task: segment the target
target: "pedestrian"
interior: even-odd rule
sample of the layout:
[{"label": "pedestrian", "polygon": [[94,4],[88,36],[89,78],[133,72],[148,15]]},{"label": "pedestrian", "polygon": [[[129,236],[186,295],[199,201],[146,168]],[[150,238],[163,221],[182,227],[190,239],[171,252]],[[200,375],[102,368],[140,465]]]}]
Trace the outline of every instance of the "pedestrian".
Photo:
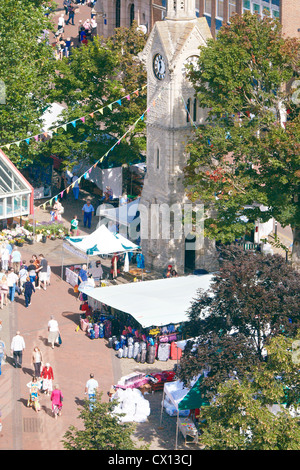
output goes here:
[{"label": "pedestrian", "polygon": [[73,195],[74,195],[75,200],[78,200],[79,194],[79,189],[78,176],[74,175],[72,178]]},{"label": "pedestrian", "polygon": [[34,411],[39,412],[41,408],[40,405],[39,401],[40,389],[41,386],[39,381],[38,381],[36,376],[34,376],[31,381],[27,384],[27,388],[28,386],[30,390],[30,395],[27,403],[27,407],[33,406],[32,407],[36,410]]},{"label": "pedestrian", "polygon": [[85,394],[87,394],[90,402],[90,406],[89,407],[90,411],[92,411],[93,407],[92,403],[95,402],[96,398],[96,393],[98,392],[98,388],[99,386],[97,380],[94,379],[94,374],[92,373],[90,374],[90,378],[86,383],[85,390]]},{"label": "pedestrian", "polygon": [[44,391],[46,395],[50,395],[50,391],[51,393],[53,388],[52,386],[52,382],[54,379],[53,369],[52,368],[49,363],[46,363],[42,370],[41,374],[41,378],[43,382],[42,386],[42,390]]},{"label": "pedestrian", "polygon": [[78,235],[78,221],[77,216],[76,214],[72,220],[71,219],[70,233],[72,236],[77,235]]},{"label": "pedestrian", "polygon": [[57,30],[63,37],[65,23],[64,16],[64,14],[62,13],[59,18],[58,21],[58,30]]},{"label": "pedestrian", "polygon": [[84,28],[82,24],[82,20],[79,20],[78,29],[78,40],[80,44],[81,40],[81,32],[84,31]]},{"label": "pedestrian", "polygon": [[21,267],[20,271],[19,272],[19,280],[21,292],[24,292],[24,285],[27,280],[27,277],[29,277],[28,272],[27,266],[26,266],[24,262],[22,263],[24,263]]},{"label": "pedestrian", "polygon": [[39,274],[39,283],[38,288],[41,288],[41,282],[43,282],[43,289],[46,290],[47,284],[47,271],[48,263],[43,254],[41,254],[39,255],[40,261],[40,266],[37,271]]},{"label": "pedestrian", "polygon": [[35,266],[36,271],[35,274],[35,287],[40,288],[39,285],[39,272],[38,270],[40,266],[40,261],[37,256],[38,255],[34,255],[36,254],[32,255],[33,263]]},{"label": "pedestrian", "polygon": [[15,293],[19,278],[17,274],[14,271],[14,267],[10,268],[9,273],[7,276],[7,282],[9,289],[9,298],[10,302],[14,302]]},{"label": "pedestrian", "polygon": [[94,37],[97,33],[97,23],[95,19],[94,18],[93,16],[91,19],[91,36]]},{"label": "pedestrian", "polygon": [[7,281],[7,276],[4,274],[1,279],[0,284],[0,293],[1,297],[0,304],[0,308],[3,309],[3,306],[8,304],[8,297],[9,289]]},{"label": "pedestrian", "polygon": [[58,343],[60,333],[59,331],[58,322],[55,320],[53,315],[52,314],[48,323],[48,343],[50,343],[53,350],[54,348],[54,344],[57,343]]},{"label": "pedestrian", "polygon": [[27,270],[30,280],[33,284],[34,285],[35,285],[36,275],[36,265],[34,263],[34,259],[30,260],[30,263]]},{"label": "pedestrian", "polygon": [[33,292],[35,292],[35,289],[33,284],[30,280],[30,278],[28,275],[24,284],[24,290],[25,302],[25,306],[27,309],[30,304],[31,306],[31,297]]},{"label": "pedestrian", "polygon": [[67,26],[71,20],[73,26],[74,24],[75,26],[74,20],[75,12],[75,8],[71,3],[68,7],[68,12],[69,16],[66,22],[65,23]]},{"label": "pedestrian", "polygon": [[17,331],[15,336],[12,339],[11,346],[11,350],[13,354],[14,364],[13,364],[15,368],[18,367],[22,368],[22,361],[23,353],[25,349],[25,343],[24,338],[20,335],[20,331]]},{"label": "pedestrian", "polygon": [[91,203],[91,198],[88,197],[86,202],[82,208],[82,212],[84,219],[83,223],[85,228],[87,224],[89,229],[91,226],[92,218],[94,214],[94,208]]},{"label": "pedestrian", "polygon": [[10,255],[10,253],[6,245],[2,245],[1,250],[1,266],[4,271],[6,271],[8,270]]},{"label": "pedestrian", "polygon": [[46,282],[49,287],[51,283],[51,271],[52,273],[50,265],[48,263],[47,270],[47,280]]},{"label": "pedestrian", "polygon": [[31,361],[34,368],[35,373],[35,377],[39,378],[41,376],[41,372],[43,364],[43,358],[41,350],[36,346],[35,346],[33,350],[32,357],[32,361]]},{"label": "pedestrian", "polygon": [[12,261],[12,265],[15,273],[18,274],[20,270],[21,260],[22,259],[21,254],[17,247],[15,246],[13,249],[11,256]]},{"label": "pedestrian", "polygon": [[5,352],[5,344],[3,340],[1,338],[0,341],[0,376],[2,373],[2,369],[1,369],[3,358],[4,360]]},{"label": "pedestrian", "polygon": [[71,3],[71,0],[64,0],[63,5],[65,9],[65,13],[67,16],[68,12],[68,8]]},{"label": "pedestrian", "polygon": [[86,282],[88,278],[87,268],[87,265],[85,264],[83,264],[78,274],[78,286],[81,284],[79,283]]},{"label": "pedestrian", "polygon": [[[65,42],[65,48],[64,53],[66,57],[69,57],[71,53],[71,47],[74,46],[74,43],[72,42],[70,37],[69,36]],[[66,191],[64,191],[63,194],[64,196],[66,193]]]},{"label": "pedestrian", "polygon": [[56,420],[58,415],[61,416],[62,407],[63,395],[58,385],[59,384],[56,384],[51,394],[51,397],[50,397],[52,404],[52,410]]}]

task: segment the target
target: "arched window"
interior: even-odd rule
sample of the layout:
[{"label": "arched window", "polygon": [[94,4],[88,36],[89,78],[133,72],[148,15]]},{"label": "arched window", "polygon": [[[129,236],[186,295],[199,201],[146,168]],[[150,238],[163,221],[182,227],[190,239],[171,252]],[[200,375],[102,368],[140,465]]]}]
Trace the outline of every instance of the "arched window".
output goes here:
[{"label": "arched window", "polygon": [[190,97],[187,101],[187,105],[186,106],[187,110],[186,117],[186,121],[187,123],[190,122],[190,111],[191,105],[191,101]]},{"label": "arched window", "polygon": [[116,0],[116,28],[119,28],[121,24],[121,0]]},{"label": "arched window", "polygon": [[194,98],[193,107],[193,121],[196,122],[197,120],[197,98]]},{"label": "arched window", "polygon": [[160,167],[160,153],[158,148],[157,147],[156,156],[156,169],[159,169]]},{"label": "arched window", "polygon": [[135,13],[134,4],[131,4],[130,9],[130,26],[131,26],[133,22],[135,17]]}]

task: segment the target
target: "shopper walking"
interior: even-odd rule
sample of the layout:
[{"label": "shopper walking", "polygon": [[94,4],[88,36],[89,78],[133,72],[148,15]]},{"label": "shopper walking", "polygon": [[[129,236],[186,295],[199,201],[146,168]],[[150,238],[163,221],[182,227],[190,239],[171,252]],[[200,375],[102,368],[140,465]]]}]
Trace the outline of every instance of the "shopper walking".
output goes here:
[{"label": "shopper walking", "polygon": [[45,393],[46,395],[50,395],[50,391],[51,393],[53,389],[52,382],[54,378],[53,370],[49,363],[46,363],[42,370],[41,375],[41,377],[43,381],[42,389]]},{"label": "shopper walking", "polygon": [[58,343],[60,333],[59,331],[58,322],[55,320],[53,315],[52,314],[48,323],[48,341],[51,345],[52,349],[54,349],[54,344],[57,343]]},{"label": "shopper walking", "polygon": [[11,346],[11,350],[13,354],[14,364],[13,364],[15,368],[18,367],[22,368],[22,361],[23,353],[25,349],[25,343],[24,338],[20,335],[20,331],[17,331],[15,336],[12,339]]},{"label": "shopper walking", "polygon": [[12,267],[9,272],[8,276],[7,277],[7,282],[9,290],[9,298],[10,302],[14,302],[14,299],[17,286],[19,278],[17,274],[14,272],[14,268]]},{"label": "shopper walking", "polygon": [[91,199],[92,198],[88,197],[86,202],[82,208],[82,213],[84,218],[83,222],[85,228],[87,224],[89,229],[91,226],[92,218],[94,214],[94,208],[91,203]]},{"label": "shopper walking", "polygon": [[0,308],[3,309],[3,306],[8,304],[8,299],[9,289],[7,281],[7,276],[4,274],[1,279],[0,284],[0,293],[1,297],[0,302]]},{"label": "shopper walking", "polygon": [[85,390],[85,394],[87,394],[90,402],[90,406],[89,407],[90,411],[92,411],[93,407],[92,403],[95,402],[96,398],[96,394],[99,386],[97,380],[94,379],[94,374],[92,373],[90,374],[90,378],[86,383]]},{"label": "shopper walking", "polygon": [[32,353],[32,364],[34,368],[35,376],[35,377],[39,378],[41,376],[41,372],[43,364],[43,358],[41,350],[36,346],[35,346]]},{"label": "shopper walking", "polygon": [[47,286],[48,272],[48,263],[43,254],[41,254],[39,255],[40,261],[40,266],[37,271],[39,274],[39,289],[41,286],[41,282],[43,282],[43,288],[45,291]]},{"label": "shopper walking", "polygon": [[33,284],[30,280],[30,278],[31,277],[27,276],[26,281],[23,287],[24,287],[25,305],[26,309],[31,303],[31,297],[33,292],[35,292],[35,289]]},{"label": "shopper walking", "polygon": [[4,360],[5,352],[5,345],[4,341],[0,339],[0,376],[2,373],[2,367],[1,369],[3,358]]},{"label": "shopper walking", "polygon": [[72,25],[75,25],[74,20],[75,13],[75,9],[74,5],[70,4],[68,7],[68,13],[69,15],[67,20],[65,23],[67,26],[71,20]]},{"label": "shopper walking", "polygon": [[51,394],[51,397],[50,397],[52,404],[52,410],[55,417],[56,420],[58,415],[61,416],[62,407],[63,395],[58,385],[56,384]]},{"label": "shopper walking", "polygon": [[22,259],[21,254],[17,247],[15,246],[13,249],[11,256],[12,266],[14,270],[15,273],[18,274],[20,270],[21,260]]},{"label": "shopper walking", "polygon": [[6,245],[3,244],[1,248],[1,266],[4,271],[7,271],[9,266],[10,253]]},{"label": "shopper walking", "polygon": [[29,399],[27,403],[27,407],[33,406],[32,407],[36,410],[34,411],[39,412],[41,408],[39,401],[40,389],[40,382],[36,379],[38,378],[34,376],[31,381],[27,384],[27,387],[29,387],[30,391]]}]

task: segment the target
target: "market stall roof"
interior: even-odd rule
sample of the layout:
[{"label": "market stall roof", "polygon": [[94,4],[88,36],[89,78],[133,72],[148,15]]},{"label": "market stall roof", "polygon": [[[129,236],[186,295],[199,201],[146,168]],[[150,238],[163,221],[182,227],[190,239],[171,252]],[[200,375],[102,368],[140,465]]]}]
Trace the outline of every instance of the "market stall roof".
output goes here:
[{"label": "market stall roof", "polygon": [[136,216],[138,209],[140,198],[138,198],[127,204],[120,206],[116,208],[105,208],[105,205],[101,206],[100,205],[99,216],[104,217],[117,223],[123,225],[128,226],[132,223]]},{"label": "market stall roof", "polygon": [[178,380],[173,382],[165,383],[164,386],[164,392],[170,400],[177,410],[190,410],[198,408],[209,405],[209,403],[203,396],[200,385],[204,375],[199,375],[191,382],[190,387],[185,387],[183,383]]},{"label": "market stall roof", "polygon": [[66,239],[73,248],[90,256],[102,255],[103,254],[123,253],[138,250],[139,246],[119,234],[115,234],[109,231],[105,225],[102,225],[89,235],[80,237],[70,237]]},{"label": "market stall roof", "polygon": [[92,291],[84,292],[89,296],[109,306],[132,315],[143,328],[147,328],[153,326],[161,326],[173,323],[180,323],[188,320],[187,312],[199,289],[208,290],[214,276],[213,274],[209,274],[200,276],[194,275],[174,277],[170,278],[117,285],[117,286],[95,288]]}]

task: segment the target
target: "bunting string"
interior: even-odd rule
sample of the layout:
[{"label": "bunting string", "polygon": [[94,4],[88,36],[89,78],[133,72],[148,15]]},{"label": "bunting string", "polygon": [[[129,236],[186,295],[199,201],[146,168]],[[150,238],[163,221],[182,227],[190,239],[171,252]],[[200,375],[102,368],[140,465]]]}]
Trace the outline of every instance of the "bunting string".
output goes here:
[{"label": "bunting string", "polygon": [[105,108],[109,108],[112,111],[114,105],[117,104],[120,106],[122,105],[122,101],[125,100],[130,101],[133,94],[134,95],[139,96],[140,91],[142,91],[148,86],[145,85],[130,94],[128,94],[121,98],[109,104],[95,110],[94,111],[83,116],[64,123],[58,125],[52,129],[47,132],[43,132],[29,137],[0,146],[1,150],[5,148],[9,150],[12,145],[16,145],[19,147],[22,142],[26,142],[29,145],[33,138],[37,142],[42,138],[52,137],[53,133],[57,133],[58,129],[62,129],[66,131],[68,125],[72,125],[75,129],[78,121],[85,123],[85,120],[90,117],[93,118],[96,113],[103,115]]},{"label": "bunting string", "polygon": [[156,100],[160,98],[163,90],[161,90],[157,98],[153,100],[151,104],[139,118],[129,128],[123,135],[123,136],[119,138],[105,154],[101,156],[101,158],[96,161],[93,165],[82,174],[78,178],[75,182],[72,183],[62,191],[61,191],[56,195],[51,198],[47,201],[35,207],[35,209],[38,210],[42,207],[45,211],[47,205],[52,205],[53,201],[57,201],[58,197],[62,198],[65,191],[69,193],[70,189],[73,189],[76,183],[80,184],[82,178],[86,179],[93,169],[100,163],[105,159],[114,148],[115,146],[120,144],[123,139],[131,132],[135,129],[139,121],[144,121],[146,115],[149,111],[151,107],[155,105]]}]

